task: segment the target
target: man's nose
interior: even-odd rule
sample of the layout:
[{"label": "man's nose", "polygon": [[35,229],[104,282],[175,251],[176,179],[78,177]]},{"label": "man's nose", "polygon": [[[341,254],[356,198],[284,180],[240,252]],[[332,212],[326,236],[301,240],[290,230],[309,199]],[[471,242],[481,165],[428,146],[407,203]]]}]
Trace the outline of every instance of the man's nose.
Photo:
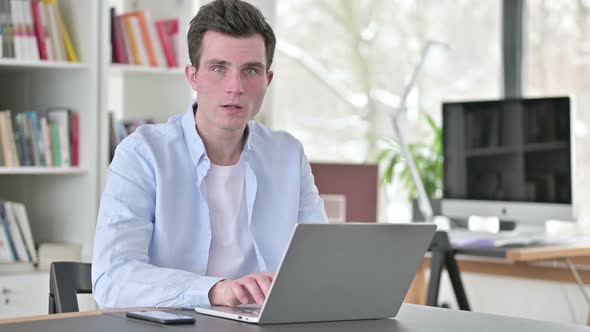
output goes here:
[{"label": "man's nose", "polygon": [[229,76],[227,84],[227,92],[231,94],[241,94],[244,92],[243,90],[241,73],[237,72]]}]

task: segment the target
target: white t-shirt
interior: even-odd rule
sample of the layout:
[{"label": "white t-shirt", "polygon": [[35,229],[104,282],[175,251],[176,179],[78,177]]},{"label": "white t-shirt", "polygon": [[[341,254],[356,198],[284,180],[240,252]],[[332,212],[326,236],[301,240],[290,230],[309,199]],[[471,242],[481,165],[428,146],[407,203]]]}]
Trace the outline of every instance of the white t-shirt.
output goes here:
[{"label": "white t-shirt", "polygon": [[209,253],[209,260],[206,275],[233,279],[242,277],[246,275],[260,271],[248,222],[245,188],[245,172],[244,163],[241,159],[237,164],[230,166],[222,166],[211,164],[206,177],[206,184],[209,213],[211,222],[212,238]]}]

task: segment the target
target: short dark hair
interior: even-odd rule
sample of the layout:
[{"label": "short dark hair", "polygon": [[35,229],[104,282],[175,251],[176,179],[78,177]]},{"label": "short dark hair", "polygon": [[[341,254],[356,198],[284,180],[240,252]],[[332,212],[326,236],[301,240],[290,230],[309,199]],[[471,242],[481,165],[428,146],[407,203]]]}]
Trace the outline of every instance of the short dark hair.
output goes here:
[{"label": "short dark hair", "polygon": [[272,29],[265,19],[261,12],[254,6],[240,0],[216,0],[201,7],[196,15],[191,21],[187,37],[189,57],[193,66],[198,69],[202,50],[202,42],[204,34],[208,31],[216,31],[234,37],[249,37],[256,34],[260,34],[264,39],[266,55],[266,69],[269,70],[273,60],[276,39]]}]

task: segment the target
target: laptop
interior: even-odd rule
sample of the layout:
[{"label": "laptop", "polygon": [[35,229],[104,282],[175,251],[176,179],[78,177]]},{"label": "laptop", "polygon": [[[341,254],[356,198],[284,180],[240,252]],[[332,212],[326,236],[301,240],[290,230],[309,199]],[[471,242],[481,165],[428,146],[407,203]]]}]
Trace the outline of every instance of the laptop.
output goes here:
[{"label": "laptop", "polygon": [[215,306],[205,306],[194,308],[198,313],[253,323],[264,324],[311,322],[390,318],[396,316],[434,234],[436,226],[432,224],[341,223],[343,224],[297,224],[266,299],[262,307],[251,305],[235,307]]}]

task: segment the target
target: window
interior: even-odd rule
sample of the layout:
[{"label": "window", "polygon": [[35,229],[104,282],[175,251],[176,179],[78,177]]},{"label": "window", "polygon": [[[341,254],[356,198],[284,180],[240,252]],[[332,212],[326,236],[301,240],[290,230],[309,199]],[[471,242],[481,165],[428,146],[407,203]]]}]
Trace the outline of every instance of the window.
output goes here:
[{"label": "window", "polygon": [[589,170],[590,156],[586,147],[590,142],[588,125],[590,121],[590,114],[585,111],[590,105],[590,0],[570,0],[554,1],[528,0],[526,4],[525,53],[524,85],[523,90],[526,96],[540,96],[573,95],[574,114],[575,152],[575,172],[574,199],[575,213],[580,221],[586,220],[590,213],[590,206],[586,203],[590,197],[590,182]]},{"label": "window", "polygon": [[501,1],[451,0],[411,1],[407,0],[377,1],[360,0],[356,1],[281,0],[276,5],[275,30],[279,41],[274,68],[276,79],[273,83],[274,102],[273,127],[289,131],[302,141],[309,158],[314,161],[364,162],[373,161],[377,151],[376,142],[380,136],[393,136],[389,115],[392,109],[384,104],[396,104],[427,40],[446,42],[452,49],[446,52],[439,49],[429,55],[414,91],[408,100],[409,108],[402,125],[409,141],[428,135],[426,123],[417,116],[419,108],[440,119],[441,100],[487,99],[500,97],[500,27]]}]

